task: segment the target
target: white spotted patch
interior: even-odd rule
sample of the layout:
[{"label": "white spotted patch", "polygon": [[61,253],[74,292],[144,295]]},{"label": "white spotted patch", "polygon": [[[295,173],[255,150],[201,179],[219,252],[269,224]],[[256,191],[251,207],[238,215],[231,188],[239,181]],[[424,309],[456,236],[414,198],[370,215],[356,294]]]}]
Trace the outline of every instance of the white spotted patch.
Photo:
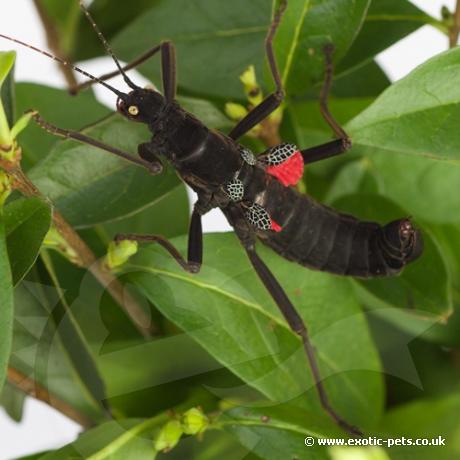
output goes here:
[{"label": "white spotted patch", "polygon": [[225,192],[232,201],[240,201],[243,199],[244,193],[244,185],[242,181],[236,178],[231,181],[226,184],[225,183],[224,190]]},{"label": "white spotted patch", "polygon": [[247,148],[243,146],[240,146],[239,150],[240,152],[240,154],[243,160],[250,165],[255,165],[257,161],[256,158],[252,152]]},{"label": "white spotted patch", "polygon": [[296,145],[287,143],[283,143],[270,149],[266,155],[264,159],[265,163],[271,166],[275,166],[279,165],[283,163],[291,157],[298,149]]},{"label": "white spotted patch", "polygon": [[261,206],[255,203],[253,203],[250,208],[246,212],[246,217],[251,225],[259,229],[264,230],[269,230],[272,228],[272,224],[271,219],[267,211]]}]

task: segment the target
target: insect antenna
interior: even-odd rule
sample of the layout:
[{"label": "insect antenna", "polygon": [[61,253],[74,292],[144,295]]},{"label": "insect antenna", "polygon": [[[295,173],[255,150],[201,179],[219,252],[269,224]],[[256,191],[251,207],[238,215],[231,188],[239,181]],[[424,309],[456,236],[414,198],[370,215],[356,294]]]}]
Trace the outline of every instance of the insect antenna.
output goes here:
[{"label": "insect antenna", "polygon": [[70,63],[48,52],[26,43],[22,41],[8,36],[0,33],[0,38],[10,41],[30,49],[41,54],[46,56],[68,67],[81,74],[102,85],[121,98],[124,99],[126,95],[105,82],[89,73]]},{"label": "insect antenna", "polygon": [[87,18],[89,22],[97,34],[104,47],[107,52],[112,58],[120,72],[123,78],[127,85],[133,89],[137,89],[139,88],[127,75],[124,71],[118,59],[112,49],[107,40],[104,36],[94,20],[88,10],[84,5],[83,0],[79,0],[80,6],[81,9]]}]

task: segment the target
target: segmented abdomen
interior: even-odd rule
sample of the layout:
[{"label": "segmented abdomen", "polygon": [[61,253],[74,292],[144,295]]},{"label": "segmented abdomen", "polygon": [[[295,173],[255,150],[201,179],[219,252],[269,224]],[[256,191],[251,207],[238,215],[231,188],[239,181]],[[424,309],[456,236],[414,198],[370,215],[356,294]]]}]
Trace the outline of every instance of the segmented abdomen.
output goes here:
[{"label": "segmented abdomen", "polygon": [[300,194],[291,188],[284,187],[276,181],[270,180],[267,186],[263,204],[273,219],[281,225],[282,231],[278,233],[268,232],[259,235],[263,242],[284,257],[297,262],[305,266],[337,274],[364,277],[386,276],[397,274],[404,266],[403,262],[388,259],[388,255],[382,249],[382,228],[378,223],[361,221],[354,217],[337,211],[318,203],[309,197]]}]

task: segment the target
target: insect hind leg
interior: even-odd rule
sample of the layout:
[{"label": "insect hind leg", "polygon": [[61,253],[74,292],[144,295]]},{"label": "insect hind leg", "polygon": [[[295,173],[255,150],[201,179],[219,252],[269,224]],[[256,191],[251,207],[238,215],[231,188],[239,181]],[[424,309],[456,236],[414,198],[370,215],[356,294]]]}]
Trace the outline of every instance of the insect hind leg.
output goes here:
[{"label": "insect hind leg", "polygon": [[321,376],[313,345],[310,340],[307,328],[303,320],[296,310],[285,292],[269,269],[256,252],[253,245],[245,245],[246,252],[256,272],[280,310],[293,332],[301,337],[302,342],[312,374],[314,383],[317,390],[322,407],[340,427],[353,436],[363,436],[363,433],[357,428],[345,420],[334,410],[329,401]]}]

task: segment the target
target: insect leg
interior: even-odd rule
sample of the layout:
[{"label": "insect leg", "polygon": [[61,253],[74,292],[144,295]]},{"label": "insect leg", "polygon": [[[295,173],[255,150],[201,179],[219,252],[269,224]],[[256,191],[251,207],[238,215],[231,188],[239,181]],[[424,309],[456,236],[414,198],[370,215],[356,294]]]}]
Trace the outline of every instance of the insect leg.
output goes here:
[{"label": "insect leg", "polygon": [[127,240],[142,242],[154,242],[160,244],[179,264],[183,269],[191,273],[198,273],[201,267],[202,262],[203,242],[202,243],[203,236],[201,218],[201,214],[195,209],[192,214],[189,231],[188,246],[188,256],[186,260],[176,248],[167,239],[160,235],[119,234],[115,238],[116,242]]},{"label": "insect leg", "polygon": [[341,139],[336,139],[327,143],[301,150],[301,153],[304,160],[304,164],[308,164],[312,163],[338,155],[347,152],[351,147],[351,141],[347,138],[339,138]]},{"label": "insect leg", "polygon": [[328,101],[331,89],[334,69],[332,58],[332,55],[334,51],[334,47],[332,44],[328,44],[324,47],[325,61],[325,75],[323,84],[320,95],[320,109],[323,116],[338,138],[345,140],[349,143],[349,147],[351,147],[351,141],[348,135],[333,116],[329,110]]},{"label": "insect leg", "polygon": [[283,0],[280,5],[275,15],[265,40],[266,53],[270,68],[276,87],[276,91],[268,96],[238,123],[231,131],[229,135],[232,139],[237,140],[277,109],[283,100],[285,95],[273,48],[273,40],[282,17],[287,5],[287,0]]},{"label": "insect leg", "polygon": [[142,158],[138,158],[130,154],[96,140],[76,131],[68,130],[57,127],[45,121],[37,112],[33,112],[33,119],[41,128],[54,135],[68,139],[72,139],[82,143],[90,145],[114,154],[128,161],[144,168],[148,169],[151,174],[155,175],[161,173],[163,168],[162,168],[161,163],[155,163],[146,161]]},{"label": "insect leg", "polygon": [[352,146],[352,142],[348,135],[333,116],[329,109],[328,100],[331,88],[333,75],[333,67],[332,56],[334,49],[333,44],[329,44],[324,47],[325,61],[325,75],[323,84],[320,95],[320,110],[325,120],[334,132],[338,139],[332,141],[321,145],[305,149],[301,151],[305,164],[311,163],[335,156],[347,152]]},{"label": "insect leg", "polygon": [[339,426],[352,435],[357,436],[362,436],[362,432],[357,428],[345,421],[331,406],[328,397],[321,379],[321,376],[313,345],[310,340],[306,326],[303,320],[295,309],[285,292],[269,269],[255,251],[254,245],[250,246],[246,245],[246,251],[251,262],[258,275],[283,315],[293,332],[300,336],[305,350],[312,373],[313,378],[319,397],[321,404],[325,410]]},{"label": "insect leg", "polygon": [[162,69],[162,73],[163,89],[164,96],[167,102],[171,102],[175,99],[177,86],[176,79],[176,59],[175,48],[172,42],[166,41],[161,44]]}]

